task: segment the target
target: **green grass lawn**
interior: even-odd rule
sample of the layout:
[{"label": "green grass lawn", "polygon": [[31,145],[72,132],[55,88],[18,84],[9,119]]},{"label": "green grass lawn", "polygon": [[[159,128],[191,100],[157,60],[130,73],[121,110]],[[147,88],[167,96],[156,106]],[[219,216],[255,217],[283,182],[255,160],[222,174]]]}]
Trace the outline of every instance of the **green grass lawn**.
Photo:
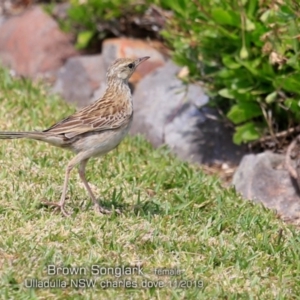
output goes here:
[{"label": "green grass lawn", "polygon": [[[100,159],[91,160],[87,167],[87,175],[102,205],[122,210],[122,214],[100,215],[96,214],[76,171],[72,172],[68,194],[67,209],[73,214],[69,219],[40,204],[42,200],[59,201],[66,164],[73,154],[46,144],[27,140],[0,140],[0,299],[299,299],[300,291],[300,244],[299,229],[285,224],[273,212],[243,199],[232,189],[224,189],[217,178],[205,175],[199,168],[180,161],[173,157],[166,148],[154,149],[141,137],[129,137],[117,149]],[[45,128],[74,111],[56,97],[47,95],[45,88],[23,80],[12,80],[6,71],[0,71],[0,130],[29,130]],[[27,288],[34,283],[38,285],[56,284],[57,288]],[[175,276],[159,275],[155,273],[176,270],[181,274]],[[71,267],[80,268],[81,274],[67,275]],[[126,275],[120,276],[118,266],[126,269]],[[48,265],[66,268],[54,269],[60,274],[52,275],[53,268]],[[87,284],[95,284],[94,288],[88,288]],[[75,288],[79,282],[83,288]]]}]

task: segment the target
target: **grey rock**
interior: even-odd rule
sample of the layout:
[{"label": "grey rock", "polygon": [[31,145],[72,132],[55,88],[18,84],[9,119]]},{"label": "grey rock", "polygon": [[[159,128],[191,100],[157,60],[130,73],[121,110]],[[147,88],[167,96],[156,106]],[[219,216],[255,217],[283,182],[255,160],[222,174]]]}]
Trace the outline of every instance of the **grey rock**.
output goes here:
[{"label": "grey rock", "polygon": [[98,88],[105,86],[106,78],[106,73],[105,69],[103,65],[103,60],[101,55],[91,55],[85,56],[75,57],[68,59],[67,63],[60,69],[58,73],[56,82],[53,88],[53,92],[61,94],[64,98],[66,100],[75,104],[80,107],[86,106],[90,103],[90,99]]},{"label": "grey rock", "polygon": [[51,13],[57,21],[58,20],[67,20],[68,18],[68,11],[70,8],[71,4],[67,2],[63,3],[56,3]]},{"label": "grey rock", "polygon": [[6,19],[3,15],[2,16],[0,12],[0,26],[5,23]]},{"label": "grey rock", "polygon": [[95,90],[90,100],[90,103],[94,102],[103,96],[105,92],[107,87],[107,83],[105,82],[101,82],[101,84],[99,88]]},{"label": "grey rock", "polygon": [[186,89],[175,76],[175,75],[180,69],[170,61],[163,67],[158,69],[140,81],[135,90],[133,98],[134,112],[135,110],[133,122],[131,129],[131,133],[134,134],[140,133],[145,134],[150,141],[154,146],[158,146],[164,143],[163,132],[165,123],[168,117],[178,106],[184,95],[183,93]]},{"label": "grey rock", "polygon": [[166,144],[182,159],[202,163],[207,163],[220,162],[224,161],[238,163],[244,153],[243,147],[238,147],[232,143],[232,131],[229,129],[220,121],[216,111],[205,106],[208,102],[208,98],[203,92],[202,88],[197,85],[192,85],[186,86],[175,76],[180,69],[170,61],[166,65],[158,69],[141,80],[137,86],[133,97],[135,113],[131,130],[131,134],[143,133],[155,147]]},{"label": "grey rock", "polygon": [[300,196],[299,189],[294,179],[290,177],[289,172],[284,168],[285,157],[282,155],[269,152],[265,152],[257,155],[251,154],[244,156],[233,178],[233,184],[238,192],[239,192],[246,198],[254,201],[263,203],[267,208],[274,209],[285,219],[292,220],[300,218]]}]

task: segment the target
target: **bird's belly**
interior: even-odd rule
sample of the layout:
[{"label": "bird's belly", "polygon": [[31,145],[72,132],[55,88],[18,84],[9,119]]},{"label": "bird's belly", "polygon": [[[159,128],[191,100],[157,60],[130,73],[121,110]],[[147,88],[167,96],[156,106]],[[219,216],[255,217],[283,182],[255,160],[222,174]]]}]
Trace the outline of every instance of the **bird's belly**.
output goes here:
[{"label": "bird's belly", "polygon": [[73,151],[78,153],[84,151],[88,151],[91,157],[99,156],[103,155],[117,147],[124,138],[128,132],[131,124],[131,121],[127,126],[113,130],[110,130],[99,132],[90,133],[85,136],[74,143],[72,148]]}]

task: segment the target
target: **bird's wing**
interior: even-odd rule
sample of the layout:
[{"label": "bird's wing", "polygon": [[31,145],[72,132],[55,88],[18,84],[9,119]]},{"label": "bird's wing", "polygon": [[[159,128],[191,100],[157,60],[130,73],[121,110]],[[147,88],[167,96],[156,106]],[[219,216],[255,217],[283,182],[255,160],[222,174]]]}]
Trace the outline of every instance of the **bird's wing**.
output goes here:
[{"label": "bird's wing", "polygon": [[85,108],[55,124],[49,128],[44,131],[53,134],[63,135],[68,138],[72,138],[83,133],[94,131],[101,131],[115,129],[120,127],[128,122],[132,114],[132,109],[128,109],[128,107],[121,106],[120,104],[116,105],[113,104],[119,101],[113,101],[115,102],[101,100],[100,102],[97,102]]}]

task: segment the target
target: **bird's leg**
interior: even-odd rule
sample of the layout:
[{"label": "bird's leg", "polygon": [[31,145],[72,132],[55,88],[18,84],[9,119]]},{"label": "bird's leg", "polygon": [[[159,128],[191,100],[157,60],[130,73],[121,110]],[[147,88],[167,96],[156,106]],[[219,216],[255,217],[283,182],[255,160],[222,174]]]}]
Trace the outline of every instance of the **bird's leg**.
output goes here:
[{"label": "bird's leg", "polygon": [[81,159],[81,154],[78,154],[69,162],[66,169],[64,182],[62,194],[60,199],[59,203],[45,201],[45,202],[42,203],[49,206],[53,206],[59,208],[64,216],[68,216],[70,215],[65,209],[65,205],[66,195],[69,178],[70,173],[76,164],[78,164]]},{"label": "bird's leg", "polygon": [[80,178],[82,181],[87,191],[93,202],[95,210],[98,212],[108,214],[106,213],[111,213],[111,211],[106,209],[99,205],[86,179],[85,174],[85,169],[89,158],[86,159],[80,162],[79,167],[78,169]]}]

